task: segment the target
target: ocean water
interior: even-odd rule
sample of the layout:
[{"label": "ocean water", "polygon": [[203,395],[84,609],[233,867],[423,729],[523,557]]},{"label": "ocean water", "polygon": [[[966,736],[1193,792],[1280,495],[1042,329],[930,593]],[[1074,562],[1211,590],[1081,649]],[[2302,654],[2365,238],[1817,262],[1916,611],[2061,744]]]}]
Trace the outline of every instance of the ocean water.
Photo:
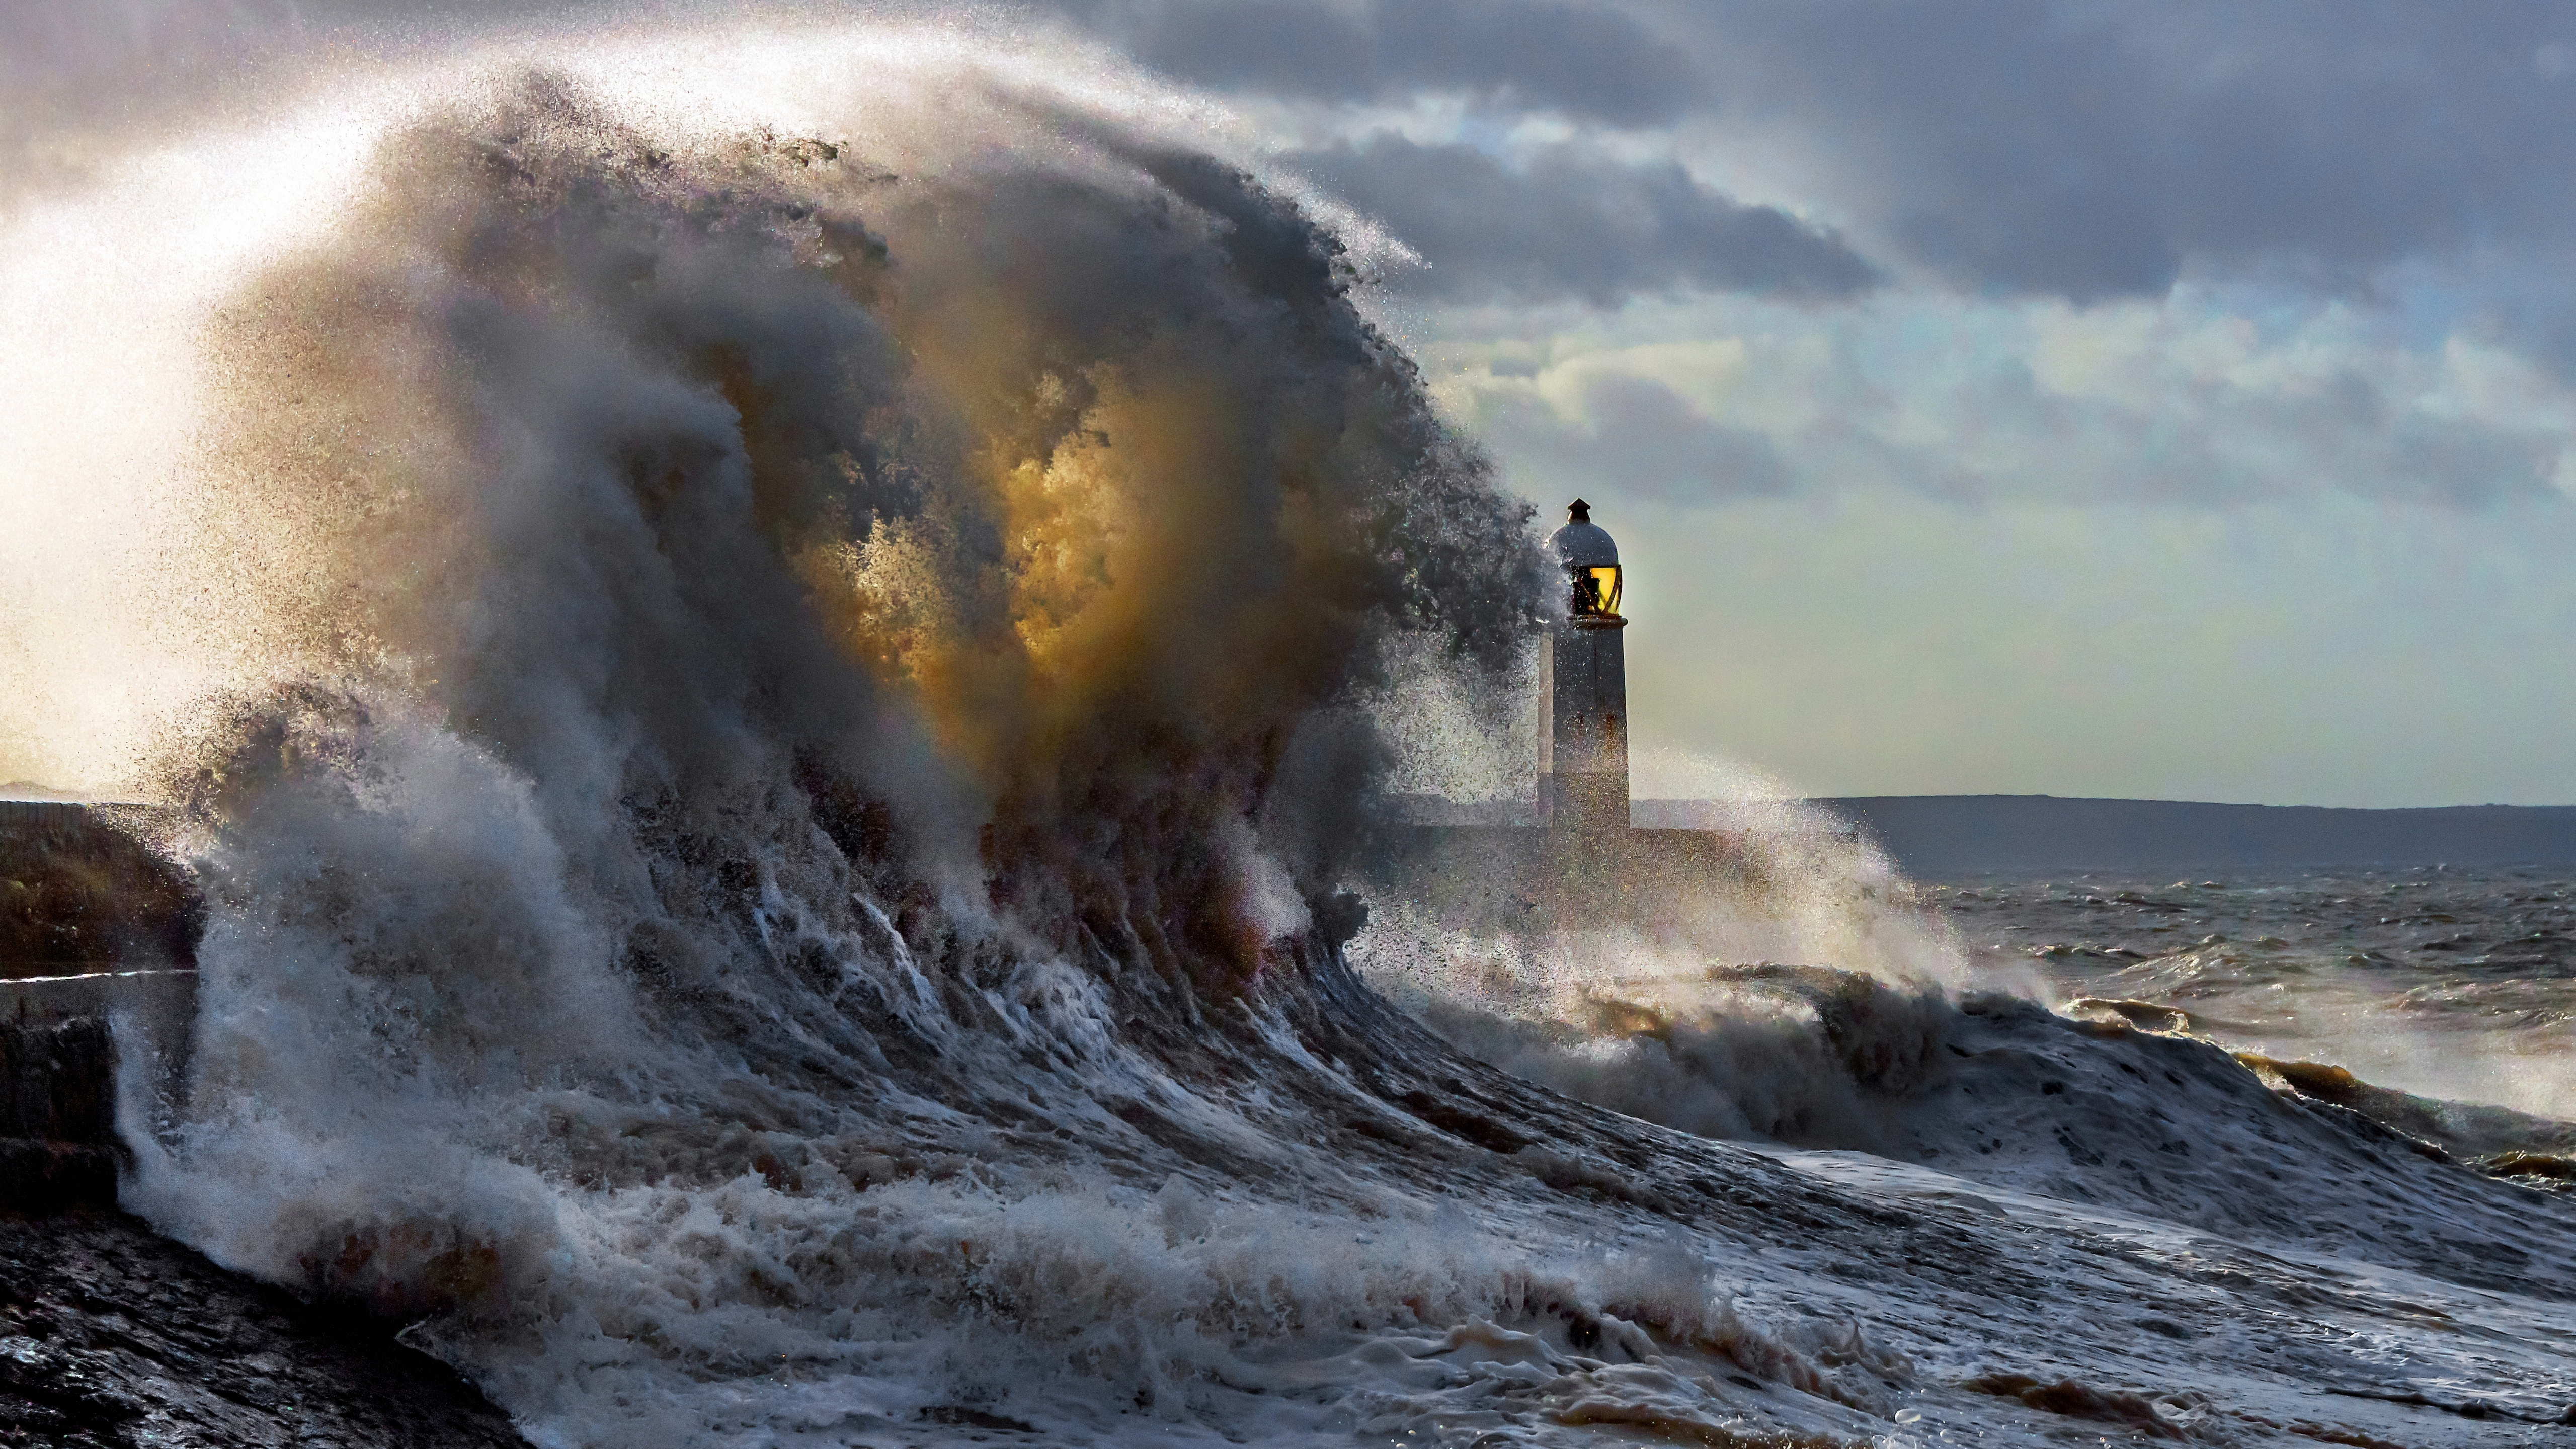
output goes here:
[{"label": "ocean water", "polygon": [[[1946,1205],[1938,1229],[1907,1225],[1816,1258],[1793,1247],[1827,1236],[1787,1228],[1735,1260],[1737,1297],[1836,1303],[1950,1388],[1973,1385],[2086,1423],[2034,1424],[2010,1414],[1914,1401],[1930,1434],[1956,1439],[2180,1437],[2232,1442],[2546,1442],[2569,1385],[2564,1238],[2576,1126],[2564,1120],[2567,880],[2543,872],[2443,870],[2142,881],[2097,877],[1906,882],[1785,813],[1747,847],[1801,873],[1786,910],[1768,885],[1708,884],[1709,913],[1661,911],[1608,928],[1504,938],[1420,911],[1375,947],[1375,978],[1456,1046],[1577,1099],[1758,1150],[1803,1182],[1886,1208]],[[1866,973],[1780,963],[1803,958],[1869,964]]]},{"label": "ocean water", "polygon": [[[1222,114],[1110,59],[948,28],[745,25],[492,40],[244,106],[0,223],[0,369],[12,507],[48,526],[0,530],[0,735],[12,775],[145,800],[209,896],[198,1015],[183,1080],[128,1062],[129,1208],[231,1267],[374,1310],[477,1379],[539,1445],[1395,1444],[2554,1443],[2576,1393],[2576,1213],[2550,1177],[2551,1018],[2498,962],[2546,929],[2550,885],[2494,883],[2328,917],[2239,884],[2177,914],[2088,886],[1918,887],[1814,814],[1750,804],[1723,859],[1570,897],[1443,867],[1399,817],[1434,698],[1433,746],[1511,754],[1519,659],[1552,607],[1528,512],[1439,415],[1358,285],[1370,239],[1253,155]],[[2350,932],[2386,966],[2293,957]],[[2477,962],[2428,944],[2474,917]]]},{"label": "ocean water", "polygon": [[2561,869],[2421,867],[2403,870],[2286,872],[2210,876],[1985,878],[1925,884],[1920,896],[1954,927],[1971,960],[1990,971],[2035,968],[2058,996],[2139,999],[2189,1012],[2194,1030],[2239,1049],[2281,1058],[2332,1061],[2377,1084],[2548,1116],[2569,1114],[2576,1093],[2576,881]]}]

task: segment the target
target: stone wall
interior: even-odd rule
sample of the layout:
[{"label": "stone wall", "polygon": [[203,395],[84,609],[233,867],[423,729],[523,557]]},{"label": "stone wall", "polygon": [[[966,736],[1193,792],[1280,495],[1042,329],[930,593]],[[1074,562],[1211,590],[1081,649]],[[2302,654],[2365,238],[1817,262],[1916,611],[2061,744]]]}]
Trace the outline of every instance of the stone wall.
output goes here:
[{"label": "stone wall", "polygon": [[124,1152],[115,1131],[116,1050],[108,1023],[94,1016],[52,1021],[31,1019],[0,1022],[0,1210],[46,1213],[81,1205],[113,1206]]}]

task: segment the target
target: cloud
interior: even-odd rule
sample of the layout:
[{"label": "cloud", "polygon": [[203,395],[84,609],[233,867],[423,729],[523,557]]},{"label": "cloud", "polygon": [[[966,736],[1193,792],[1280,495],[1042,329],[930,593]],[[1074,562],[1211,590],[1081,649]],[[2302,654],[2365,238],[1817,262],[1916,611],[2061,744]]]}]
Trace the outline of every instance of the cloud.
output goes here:
[{"label": "cloud", "polygon": [[1658,311],[1594,321],[1574,312],[1458,315],[1424,351],[1448,409],[1495,447],[1533,498],[1610,483],[1687,508],[1792,492],[1843,497],[1918,495],[1978,510],[2027,504],[2085,507],[2150,505],[2187,513],[2338,496],[2384,505],[2469,513],[2563,504],[2562,480],[2576,455],[2576,393],[2509,351],[2451,340],[2414,347],[2356,308],[2322,305],[2267,332],[2217,310],[2207,293],[2187,287],[2170,299],[2076,308],[2052,300],[1997,304],[1892,292],[1863,307],[1818,311],[1751,297],[1708,295]]},{"label": "cloud", "polygon": [[1416,103],[1429,96],[1466,96],[1480,125],[1545,111],[1584,126],[1660,129],[1689,137],[1725,170],[1747,160],[1784,194],[1847,221],[1875,254],[1904,258],[1958,288],[2089,301],[2162,294],[2184,277],[2257,276],[2351,295],[2403,262],[2526,243],[2559,257],[2576,219],[2576,13],[2559,4],[2496,3],[2463,10],[2292,0],[2256,8],[2200,0],[2142,7],[2089,0],[1996,0],[1936,7],[1881,0],[1279,0],[1060,0],[1054,9],[1172,75],[1223,91],[1345,103]]},{"label": "cloud", "polygon": [[1583,379],[1576,416],[1569,417],[1543,405],[1495,410],[1482,431],[1549,482],[1588,488],[1598,495],[1605,486],[1630,499],[1659,499],[1691,507],[1733,498],[1786,494],[1798,485],[1791,468],[1764,433],[1713,421],[1672,389],[1650,378],[1603,370]]},{"label": "cloud", "polygon": [[1540,300],[1573,296],[1607,307],[1635,294],[1694,288],[1764,293],[1802,299],[1846,299],[1877,284],[1879,272],[1838,237],[1773,207],[1744,205],[1708,188],[1672,161],[1626,166],[1575,145],[1545,147],[1518,170],[1467,144],[1427,145],[1384,133],[1364,142],[1286,155],[1279,159],[1314,175],[1349,203],[1377,218],[1429,263],[1426,271],[1397,279],[1407,289],[1447,301]]},{"label": "cloud", "polygon": [[2281,272],[2311,284],[2350,290],[2396,262],[2519,238],[2561,240],[2576,211],[2576,12],[2559,5],[2491,4],[2467,10],[2321,3],[2105,5],[2083,0],[2005,0],[1933,8],[1878,0],[1818,0],[1800,5],[1692,4],[1686,13],[1729,118],[1793,136],[1816,179],[1913,259],[1964,286],[2089,300],[2161,293],[2192,271]]},{"label": "cloud", "polygon": [[[2576,228],[2576,12],[2555,4],[2495,2],[2464,11],[2295,0],[2254,8],[2197,0],[2129,7],[2084,0],[2009,0],[1931,7],[1882,0],[1371,0],[1025,0],[1020,16],[1073,25],[1181,79],[1225,93],[1373,107],[1464,100],[1476,128],[1540,113],[1585,149],[1646,129],[1690,144],[1697,175],[1755,175],[1799,214],[1832,216],[1876,260],[1905,262],[1972,292],[2055,295],[2081,302],[2161,294],[2181,278],[2256,277],[2355,295],[2407,262],[2511,253],[2514,268],[2561,266]],[[291,76],[320,48],[379,50],[499,23],[570,23],[581,15],[742,16],[717,0],[420,0],[30,1],[0,8],[0,102],[13,122],[0,146],[0,197],[11,177],[77,170],[121,129],[221,88],[242,93],[245,67]],[[1519,179],[1575,187],[1594,208],[1628,207],[1691,236],[1736,229],[1709,249],[1798,248],[1800,227],[1756,206],[1736,215],[1678,170],[1629,172],[1582,153],[1583,166]],[[1434,173],[1374,144],[1350,183],[1438,182],[1385,214],[1425,238],[1451,217],[1480,220],[1442,190],[1502,187],[1492,165]],[[2509,325],[2576,362],[2576,304],[2556,303]],[[1644,271],[1643,290],[1664,285],[1727,268],[1705,258]],[[818,0],[786,13],[864,17],[870,6]],[[1826,293],[1854,288],[1848,256],[1840,279],[1791,268]],[[1623,288],[1615,265],[1583,283],[1586,296]],[[1484,296],[1547,294],[1493,283]]]},{"label": "cloud", "polygon": [[1341,101],[1404,98],[1423,90],[1462,93],[1493,107],[1550,110],[1619,126],[1661,125],[1683,116],[1703,99],[1701,76],[1672,39],[1621,9],[1551,0],[1383,0],[1356,4],[1319,0],[1063,0],[1058,9],[1151,65],[1192,83],[1293,97]]}]

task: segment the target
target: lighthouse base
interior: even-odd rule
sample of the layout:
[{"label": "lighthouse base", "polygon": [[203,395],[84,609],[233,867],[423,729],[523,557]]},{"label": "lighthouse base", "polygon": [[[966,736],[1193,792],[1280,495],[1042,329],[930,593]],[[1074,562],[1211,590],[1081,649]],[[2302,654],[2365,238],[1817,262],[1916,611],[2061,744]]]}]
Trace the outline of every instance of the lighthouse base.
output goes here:
[{"label": "lighthouse base", "polygon": [[1539,776],[1539,812],[1541,824],[1549,829],[1585,832],[1622,832],[1630,828],[1629,781],[1623,768],[1617,771],[1553,772]]},{"label": "lighthouse base", "polygon": [[1359,883],[1361,890],[1404,903],[1447,927],[1466,931],[1586,928],[1660,919],[1678,905],[1704,900],[1710,892],[1752,889],[1763,867],[1732,832],[1674,829],[1539,829],[1502,825],[1415,825],[1399,827],[1390,842],[1396,848]]}]

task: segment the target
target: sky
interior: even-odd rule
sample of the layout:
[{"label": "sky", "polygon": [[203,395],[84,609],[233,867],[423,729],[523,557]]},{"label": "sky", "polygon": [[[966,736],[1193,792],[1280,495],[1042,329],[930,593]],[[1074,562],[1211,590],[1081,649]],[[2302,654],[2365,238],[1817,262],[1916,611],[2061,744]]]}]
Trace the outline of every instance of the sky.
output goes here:
[{"label": "sky", "polygon": [[[1812,795],[2023,793],[2363,806],[2576,802],[2576,184],[2576,6],[2277,3],[1729,3],[1719,0],[1059,0],[951,14],[1029,48],[1102,46],[1213,102],[1234,147],[1351,221],[1371,312],[1414,353],[1443,408],[1550,519],[1580,494],[1624,551],[1638,795],[1687,795],[1739,765]],[[481,24],[589,23],[609,10],[446,0],[17,0],[0,17],[0,205],[76,184],[101,152],[342,56],[396,53]]]}]

